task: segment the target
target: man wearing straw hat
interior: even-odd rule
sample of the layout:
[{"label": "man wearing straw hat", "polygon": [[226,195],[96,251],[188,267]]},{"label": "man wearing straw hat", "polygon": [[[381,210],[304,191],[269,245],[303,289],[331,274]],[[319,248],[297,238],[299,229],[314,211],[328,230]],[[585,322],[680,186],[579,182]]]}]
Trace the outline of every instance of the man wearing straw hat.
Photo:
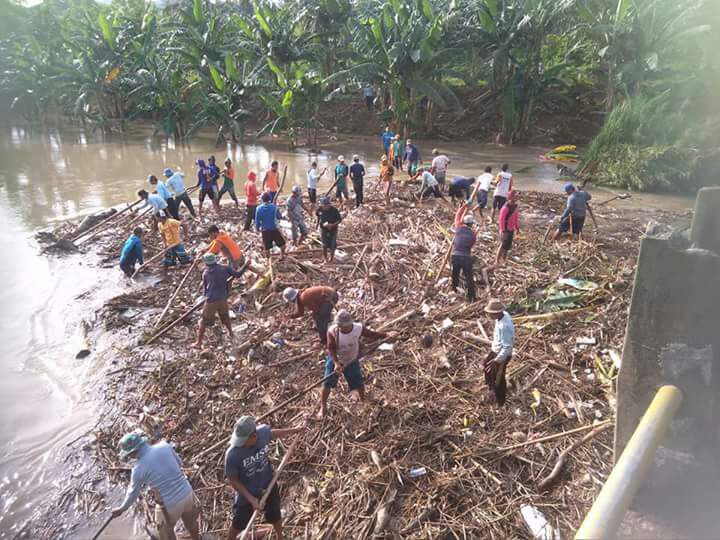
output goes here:
[{"label": "man wearing straw hat", "polygon": [[132,432],[123,436],[119,442],[119,452],[121,460],[138,459],[132,469],[130,483],[122,506],[112,509],[112,518],[118,517],[134,504],[144,487],[148,486],[158,494],[161,504],[156,509],[156,517],[159,527],[159,536],[161,540],[175,540],[174,527],[178,520],[182,519],[184,525],[193,540],[200,539],[198,523],[199,511],[192,488],[181,470],[182,462],[171,445],[164,441],[149,445],[141,432]]},{"label": "man wearing straw hat", "polygon": [[484,310],[488,317],[495,321],[494,333],[490,351],[483,364],[486,384],[493,390],[497,404],[500,406],[504,405],[506,396],[506,381],[505,374],[507,365],[512,356],[515,334],[513,322],[503,303],[497,299],[490,299]]},{"label": "man wearing straw hat", "polygon": [[[273,475],[272,466],[268,458],[270,441],[284,438],[290,435],[304,431],[304,427],[281,429],[272,429],[266,424],[257,425],[254,416],[241,416],[235,424],[228,448],[225,454],[224,471],[227,482],[235,491],[232,524],[227,535],[227,540],[234,540],[244,531],[251,519],[254,511],[264,511],[266,521],[272,524],[279,540],[283,539],[280,493],[277,484],[274,485],[263,509],[259,504],[264,492],[270,485]],[[252,538],[264,538],[258,535]]]},{"label": "man wearing straw hat", "polygon": [[360,338],[383,339],[394,336],[397,334],[372,331],[360,323],[354,322],[351,314],[343,308],[335,315],[335,323],[329,329],[327,333],[327,355],[324,374],[326,378],[323,383],[320,407],[318,418],[323,418],[326,413],[328,399],[333,388],[337,386],[340,372],[345,378],[353,401],[363,401],[365,395],[362,371],[359,363],[360,353]]}]

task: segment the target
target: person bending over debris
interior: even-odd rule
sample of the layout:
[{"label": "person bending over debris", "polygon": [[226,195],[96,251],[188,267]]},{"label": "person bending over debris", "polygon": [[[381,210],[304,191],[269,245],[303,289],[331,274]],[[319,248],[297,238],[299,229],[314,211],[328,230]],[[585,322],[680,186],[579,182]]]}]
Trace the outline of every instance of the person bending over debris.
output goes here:
[{"label": "person bending over debris", "polygon": [[306,289],[300,292],[296,289],[288,287],[283,292],[283,298],[285,302],[296,302],[297,310],[290,316],[294,318],[301,317],[306,309],[311,311],[318,332],[321,345],[325,348],[327,340],[327,332],[332,316],[332,312],[339,300],[339,296],[335,289],[327,286],[314,286]]},{"label": "person bending over debris", "polygon": [[176,213],[176,219],[180,219],[179,216],[180,203],[182,202],[189,211],[193,218],[196,214],[189,196],[186,191],[183,178],[184,176],[181,171],[176,171],[174,172],[169,168],[164,169],[164,174],[167,179],[167,185],[174,194],[174,202]]},{"label": "person bending over debris", "polygon": [[262,204],[257,208],[255,216],[256,229],[261,232],[266,258],[270,258],[273,245],[277,245],[281,250],[281,259],[285,258],[285,248],[286,242],[278,227],[277,221],[282,217],[278,208],[273,202],[273,195],[270,191],[262,194]]},{"label": "person bending over debris", "polygon": [[322,197],[320,201],[320,206],[316,213],[317,219],[317,223],[316,227],[320,227],[323,250],[323,255],[325,262],[333,262],[337,244],[337,236],[339,223],[342,221],[342,217],[338,209],[332,206],[328,197]]},{"label": "person bending over debris", "polygon": [[515,334],[514,326],[511,318],[505,307],[499,299],[490,299],[484,310],[488,317],[495,321],[494,331],[491,349],[483,364],[486,384],[493,390],[497,404],[501,406],[505,404],[506,394],[506,367],[512,356]]},{"label": "person bending over debris", "polygon": [[137,227],[133,230],[133,234],[126,240],[121,251],[119,263],[120,263],[120,267],[127,277],[132,277],[135,271],[135,266],[137,262],[141,265],[144,263],[143,252],[142,238],[144,231],[141,227]]},{"label": "person bending over debris", "polygon": [[234,341],[234,336],[229,315],[229,309],[227,301],[230,288],[228,282],[229,278],[243,276],[245,267],[237,271],[227,266],[218,264],[217,256],[213,253],[205,253],[202,258],[206,265],[202,278],[202,284],[205,300],[199,325],[197,340],[195,344],[197,348],[201,347],[207,326],[213,325],[217,315],[228,330],[231,341]]},{"label": "person bending over debris", "polygon": [[155,188],[157,195],[161,197],[166,202],[167,206],[166,212],[169,212],[169,216],[175,219],[179,219],[175,207],[174,199],[164,181],[160,181],[155,175],[149,175],[148,182]]},{"label": "person bending over debris", "polygon": [[572,231],[573,237],[579,237],[583,229],[586,215],[587,203],[592,197],[590,193],[576,189],[572,183],[565,183],[564,190],[568,196],[566,208],[561,216],[559,226],[552,237],[555,242],[562,234]]},{"label": "person bending over debris", "polygon": [[[266,521],[272,524],[279,540],[284,538],[283,534],[280,495],[278,485],[274,485],[263,507],[259,505],[264,491],[268,488],[273,476],[272,466],[269,460],[269,445],[270,441],[284,438],[303,431],[304,427],[273,429],[264,424],[257,425],[254,416],[241,416],[235,424],[228,448],[225,453],[224,472],[227,483],[235,490],[232,523],[226,538],[230,540],[234,540],[245,530],[255,511],[264,511]],[[254,534],[251,538],[265,538],[270,534]]]},{"label": "person bending over debris", "polygon": [[215,211],[219,213],[219,204],[217,198],[217,193],[216,189],[217,185],[213,180],[213,170],[207,166],[203,159],[198,159],[196,163],[198,167],[197,177],[198,179],[197,186],[199,186],[199,190],[198,194],[199,200],[198,216],[202,217],[202,207],[206,196],[210,198],[215,209]]},{"label": "person bending over debris", "polygon": [[458,199],[465,200],[469,199],[471,188],[475,181],[475,177],[469,177],[457,176],[452,179],[448,189],[448,193],[454,202]]},{"label": "person bending over debris", "polygon": [[174,528],[177,521],[181,519],[185,527],[193,540],[200,540],[198,521],[200,512],[191,486],[181,469],[182,462],[171,445],[162,441],[150,446],[142,433],[134,432],[123,436],[119,442],[119,453],[122,460],[137,459],[132,469],[130,483],[124,500],[120,507],[112,509],[112,517],[117,518],[134,504],[144,487],[148,486],[159,495],[160,503],[156,508],[156,520],[159,526],[159,540],[175,540]]},{"label": "person bending over debris", "polygon": [[[474,302],[476,298],[473,269],[473,260],[471,251],[476,241],[476,235],[472,228],[475,223],[474,217],[470,214],[467,214],[462,217],[462,225],[456,228],[455,235],[453,239],[451,256],[452,272],[452,287],[453,291],[457,291],[461,270],[464,274],[466,290],[466,297],[469,302]],[[462,211],[458,209],[458,214]]]},{"label": "person bending over debris", "polygon": [[157,220],[158,216],[162,215],[171,216],[168,210],[167,202],[157,194],[150,194],[145,190],[140,190],[137,192],[139,199],[144,200],[144,204],[138,208],[131,210],[135,213],[151,205],[153,217]]},{"label": "person bending over debris", "polygon": [[492,211],[491,216],[491,222],[494,221],[496,210],[500,211],[504,205],[511,190],[513,185],[513,175],[508,170],[508,164],[503,164],[495,180],[495,185]]},{"label": "person bending over debris", "polygon": [[302,195],[302,190],[299,185],[295,185],[292,189],[291,196],[287,199],[287,203],[288,216],[291,223],[291,230],[293,242],[295,246],[301,245],[308,235],[308,230],[305,221],[303,210],[309,214],[310,212],[303,202]]},{"label": "person bending over debris", "polygon": [[512,248],[514,234],[520,232],[518,203],[519,195],[518,191],[513,190],[509,194],[507,201],[501,210],[499,215],[498,222],[500,242],[496,255],[495,265],[499,265],[507,260],[508,253]]},{"label": "person bending over debris", "polygon": [[186,252],[182,243],[180,231],[181,227],[187,233],[185,224],[177,220],[168,218],[163,215],[159,217],[158,227],[166,249],[163,263],[165,267],[175,266],[178,259],[182,265],[192,263],[191,259]]},{"label": "person bending over debris", "polygon": [[426,199],[433,195],[436,198],[444,198],[440,190],[438,181],[432,173],[426,170],[419,172],[411,179],[414,180],[419,176],[423,176],[420,187],[420,199]]},{"label": "person bending over debris", "polygon": [[[211,225],[208,229],[208,235],[211,241],[207,251],[216,255],[222,254],[228,261],[232,269],[237,270],[245,265],[246,260],[244,255],[237,243],[233,240],[227,232],[219,230],[218,225]],[[255,273],[259,273],[259,270],[248,264],[246,268]]]},{"label": "person bending over debris", "polygon": [[248,174],[244,189],[246,197],[246,214],[244,226],[245,232],[250,230],[254,221],[258,202],[259,194],[256,183],[256,174],[251,171]]},{"label": "person bending over debris", "polygon": [[231,160],[229,158],[225,160],[224,168],[221,172],[223,179],[223,185],[218,194],[218,202],[221,202],[222,196],[227,192],[234,202],[237,209],[240,206],[235,191],[234,183],[235,175],[235,170],[232,166]]},{"label": "person bending over debris", "polygon": [[395,333],[376,332],[366,328],[363,324],[354,322],[350,313],[342,308],[335,316],[335,323],[327,331],[327,355],[324,374],[326,378],[321,391],[320,410],[317,418],[324,418],[327,408],[327,401],[333,388],[337,386],[340,372],[344,375],[353,401],[364,400],[365,394],[362,370],[359,363],[360,353],[360,338],[383,339],[394,337]]}]

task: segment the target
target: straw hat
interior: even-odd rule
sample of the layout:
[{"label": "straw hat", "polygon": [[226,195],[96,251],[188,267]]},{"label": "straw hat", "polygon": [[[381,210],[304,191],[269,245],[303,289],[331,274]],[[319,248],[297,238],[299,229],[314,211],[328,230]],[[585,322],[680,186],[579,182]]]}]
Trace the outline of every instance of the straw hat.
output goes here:
[{"label": "straw hat", "polygon": [[498,299],[490,299],[484,309],[485,313],[492,314],[496,314],[504,312],[506,308],[502,302]]}]

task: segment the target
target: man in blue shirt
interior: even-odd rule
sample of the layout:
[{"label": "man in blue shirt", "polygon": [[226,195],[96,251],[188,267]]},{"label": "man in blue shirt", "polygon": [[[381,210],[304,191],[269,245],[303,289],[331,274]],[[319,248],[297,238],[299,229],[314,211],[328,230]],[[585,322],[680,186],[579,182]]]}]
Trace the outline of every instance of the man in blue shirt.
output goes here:
[{"label": "man in blue shirt", "polygon": [[505,403],[507,386],[505,376],[507,365],[512,357],[515,335],[514,325],[510,316],[502,302],[497,299],[490,299],[484,310],[487,316],[495,322],[493,338],[490,351],[483,364],[486,384],[492,389],[498,406],[502,407]]},{"label": "man in blue shirt", "polygon": [[565,183],[564,190],[568,196],[566,207],[560,219],[560,223],[558,228],[553,235],[553,240],[557,240],[561,235],[572,230],[573,237],[577,236],[579,237],[582,232],[586,215],[587,203],[592,198],[590,194],[584,191],[577,190],[572,183]]},{"label": "man in blue shirt", "polygon": [[154,175],[148,175],[148,181],[155,190],[158,196],[164,199],[167,204],[167,209],[173,219],[179,219],[175,206],[173,197],[170,191],[164,182],[160,180]]},{"label": "man in blue shirt", "polygon": [[197,176],[198,180],[197,185],[199,188],[199,205],[198,216],[202,218],[202,208],[205,197],[209,197],[217,213],[219,213],[220,209],[217,195],[218,191],[216,182],[213,182],[213,170],[207,165],[203,159],[198,159],[196,162],[198,169]]},{"label": "man in blue shirt", "polygon": [[395,135],[390,129],[390,128],[386,126],[384,131],[381,136],[385,155],[389,155],[390,146],[392,142]]},{"label": "man in blue shirt", "polygon": [[254,416],[241,416],[235,424],[228,448],[225,454],[224,470],[226,481],[235,491],[232,523],[226,539],[233,540],[245,530],[255,511],[263,511],[267,522],[272,524],[279,540],[283,539],[281,504],[278,486],[274,484],[262,508],[260,502],[273,477],[272,466],[269,459],[270,451],[269,445],[271,441],[284,438],[303,431],[304,427],[273,429],[264,424],[257,425]]},{"label": "man in blue shirt", "polygon": [[454,203],[457,197],[462,200],[466,200],[470,198],[470,190],[475,181],[475,177],[466,177],[458,176],[453,178],[449,186],[448,193],[452,198]]},{"label": "man in blue shirt", "polygon": [[182,519],[184,525],[193,540],[199,540],[200,536],[198,523],[199,511],[192,488],[181,468],[182,462],[171,445],[164,441],[149,445],[142,433],[132,432],[123,436],[119,442],[120,456],[121,460],[137,459],[132,469],[130,483],[122,506],[112,509],[112,517],[117,518],[134,504],[144,487],[148,486],[159,495],[162,511],[156,513],[160,530],[160,538],[175,538],[174,527],[178,520]]},{"label": "man in blue shirt", "polygon": [[364,197],[363,193],[365,170],[364,166],[360,162],[358,155],[353,155],[353,165],[351,165],[349,170],[353,185],[353,189],[355,193],[355,198],[356,208],[363,204]]},{"label": "man in blue shirt", "polygon": [[175,219],[180,219],[179,215],[180,203],[182,202],[194,218],[196,215],[191,200],[187,193],[184,185],[183,174],[181,171],[177,171],[173,172],[171,168],[164,168],[164,175],[167,179],[166,183],[168,187],[174,194],[174,204],[177,217]]},{"label": "man in blue shirt", "polygon": [[418,148],[414,145],[410,139],[407,139],[406,143],[405,152],[403,156],[403,163],[407,163],[407,172],[410,177],[414,176],[417,172],[419,162],[421,158]]},{"label": "man in blue shirt", "polygon": [[275,244],[281,249],[281,260],[284,259],[286,242],[282,234],[278,228],[278,220],[282,218],[281,214],[278,208],[272,201],[272,195],[266,191],[262,196],[262,203],[256,210],[255,219],[256,229],[261,232],[266,257],[269,259],[271,255],[270,251]]},{"label": "man in blue shirt", "polygon": [[136,263],[143,264],[144,260],[143,253],[142,238],[144,231],[141,227],[137,227],[133,230],[133,234],[126,240],[121,251],[120,258],[120,267],[127,277],[132,277],[135,271],[135,267]]}]

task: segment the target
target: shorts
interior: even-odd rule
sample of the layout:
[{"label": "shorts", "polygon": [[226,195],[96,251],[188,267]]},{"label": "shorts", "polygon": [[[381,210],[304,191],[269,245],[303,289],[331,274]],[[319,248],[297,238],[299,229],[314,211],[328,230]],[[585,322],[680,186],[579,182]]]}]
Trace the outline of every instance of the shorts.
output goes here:
[{"label": "shorts", "polygon": [[206,301],[203,307],[202,313],[201,315],[203,324],[207,326],[213,326],[217,314],[223,324],[229,324],[230,322],[228,304],[226,298],[225,300],[211,301],[213,302]]},{"label": "shorts", "polygon": [[[280,521],[282,517],[281,508],[281,501],[278,487],[276,484],[271,491],[265,505],[264,512],[265,520],[269,523],[274,524]],[[252,506],[248,504],[241,505],[233,504],[233,511],[232,528],[239,531],[243,531],[246,527],[250,520],[254,511]]]},{"label": "shorts", "polygon": [[496,195],[493,199],[493,209],[495,209],[499,210],[505,205],[507,198],[507,197]]},{"label": "shorts", "polygon": [[332,313],[336,303],[338,302],[338,296],[336,292],[334,296],[327,301],[323,302],[320,306],[317,313],[314,313],[313,315],[321,344],[325,347],[327,340],[327,332],[332,320]]},{"label": "shorts", "polygon": [[477,194],[477,203],[480,209],[483,209],[487,207],[488,199],[488,193],[486,190],[478,189]]},{"label": "shorts", "polygon": [[505,231],[501,233],[501,248],[506,252],[511,251],[514,237],[514,231]]},{"label": "shorts", "polygon": [[201,188],[199,192],[199,198],[200,202],[203,202],[206,196],[210,198],[211,202],[216,200],[216,194],[215,189],[211,187],[212,188]]},{"label": "shorts", "polygon": [[308,193],[309,201],[314,205],[317,201],[317,189],[315,188],[308,188]]},{"label": "shorts", "polygon": [[321,231],[321,238],[324,249],[335,250],[337,247],[337,228],[329,231],[323,228]]},{"label": "shorts", "polygon": [[161,531],[161,538],[171,538],[170,534],[174,529],[176,523],[181,519],[185,524],[190,523],[197,523],[200,512],[196,502],[194,493],[191,491],[183,500],[173,506],[164,508],[160,505],[156,505],[155,510],[155,517]]},{"label": "shorts", "polygon": [[[348,385],[349,391],[357,390],[364,386],[362,372],[359,361],[356,360],[343,368],[343,374]],[[331,358],[327,355],[324,372],[324,377],[330,377],[326,379],[323,384],[324,388],[336,388],[339,380],[337,373],[334,373],[334,363]]]},{"label": "shorts", "polygon": [[266,250],[270,250],[273,246],[273,243],[281,248],[285,246],[286,243],[284,238],[278,229],[272,230],[262,230],[262,236],[263,244]]},{"label": "shorts", "polygon": [[346,186],[342,187],[338,186],[337,185],[335,195],[337,200],[341,201],[343,197],[343,195],[346,200],[349,200],[349,194],[348,187]]},{"label": "shorts", "polygon": [[[584,226],[585,216],[580,217],[572,216],[572,234],[580,234],[582,231]],[[565,221],[561,222],[559,226],[559,230],[561,233],[565,233],[569,231],[570,227],[570,216]]]}]

